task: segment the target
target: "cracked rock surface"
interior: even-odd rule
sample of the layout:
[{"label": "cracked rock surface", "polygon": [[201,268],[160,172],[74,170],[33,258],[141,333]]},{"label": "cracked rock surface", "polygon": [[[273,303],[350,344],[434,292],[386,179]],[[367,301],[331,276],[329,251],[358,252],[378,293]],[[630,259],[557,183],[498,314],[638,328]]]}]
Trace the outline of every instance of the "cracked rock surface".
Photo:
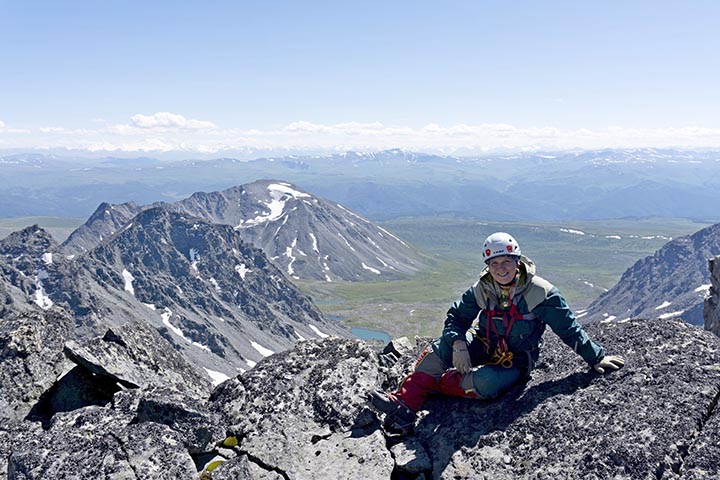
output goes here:
[{"label": "cracked rock surface", "polygon": [[[429,399],[412,435],[402,438],[387,435],[366,403],[366,395],[376,388],[393,388],[409,371],[427,339],[394,342],[382,353],[364,341],[333,338],[300,342],[295,348],[266,358],[249,371],[218,386],[207,399],[192,391],[150,384],[130,388],[118,386],[108,401],[50,413],[46,423],[18,417],[17,412],[29,410],[15,408],[0,429],[0,479],[80,478],[267,479],[580,479],[707,479],[720,478],[720,420],[717,407],[720,396],[720,337],[679,319],[638,320],[586,326],[588,333],[611,353],[626,355],[627,367],[603,376],[590,371],[582,360],[548,331],[540,363],[529,382],[497,400],[489,402],[439,397]],[[46,386],[48,372],[55,371],[56,356],[46,368],[29,368],[24,384],[34,385],[33,371]],[[38,355],[20,357],[4,346],[0,370]],[[96,356],[104,371],[113,372],[113,365],[101,365],[108,357]],[[27,404],[38,398],[36,390],[30,389]],[[7,385],[16,385],[1,375],[3,395]],[[48,348],[60,351],[62,347],[48,342]]]},{"label": "cracked rock surface", "polygon": [[[606,346],[610,352],[624,354],[629,364],[623,369],[601,377],[578,363],[573,354],[551,335],[546,335],[546,345],[541,366],[524,389],[518,389],[503,399],[489,403],[454,400],[436,400],[428,405],[429,414],[418,424],[417,435],[432,457],[434,478],[479,478],[491,472],[488,478],[714,478],[720,475],[717,453],[701,446],[701,441],[718,443],[717,431],[713,429],[718,415],[716,407],[720,385],[720,338],[676,320],[642,320],[588,327],[590,335]],[[698,455],[697,460],[688,457],[688,452]]]},{"label": "cracked rock surface", "polygon": [[[197,468],[190,453],[194,440],[207,437],[207,430],[212,431],[212,418],[207,414],[195,414],[195,426],[190,428],[182,422],[168,422],[168,413],[149,413],[146,405],[152,398],[163,397],[166,404],[175,403],[172,413],[179,417],[193,415],[185,409],[183,414],[176,414],[183,404],[183,399],[173,397],[173,392],[141,391],[132,390],[115,394],[113,405],[84,407],[70,412],[59,412],[54,417],[48,431],[23,432],[21,443],[10,439],[13,444],[6,471],[8,479],[71,478],[104,478],[121,479],[154,478],[168,479],[197,477]],[[222,429],[214,428],[220,434],[212,440],[212,444],[223,438]]]},{"label": "cracked rock surface", "polygon": [[705,328],[720,336],[720,255],[708,260],[711,279],[710,289],[704,301],[703,310],[703,315]]},{"label": "cracked rock surface", "polygon": [[[423,343],[411,354],[402,355],[392,366],[381,360],[379,368],[363,343],[341,340],[319,344],[305,344],[303,349],[268,358],[253,371],[217,388],[211,400],[221,408],[241,440],[239,448],[284,478],[390,478],[386,469],[388,451],[395,478],[469,478],[661,478],[716,478],[720,473],[718,451],[718,415],[716,409],[720,385],[720,338],[677,319],[663,319],[588,326],[589,333],[612,352],[626,355],[628,367],[604,376],[597,375],[551,333],[547,335],[542,361],[528,384],[491,403],[441,397],[429,400],[413,435],[402,439],[386,437],[385,448],[376,444],[377,423],[366,423],[359,395],[374,384],[394,386],[410,369]],[[376,469],[371,476],[356,476],[358,464],[340,448],[323,449],[325,438],[337,444],[338,431],[353,430],[363,438],[351,447]],[[331,456],[333,461],[322,461],[323,456]]]}]

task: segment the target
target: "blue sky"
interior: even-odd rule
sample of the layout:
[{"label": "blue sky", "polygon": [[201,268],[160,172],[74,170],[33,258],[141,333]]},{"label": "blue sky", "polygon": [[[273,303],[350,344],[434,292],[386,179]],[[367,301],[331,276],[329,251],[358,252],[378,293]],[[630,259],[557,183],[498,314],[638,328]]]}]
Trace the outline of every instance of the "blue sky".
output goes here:
[{"label": "blue sky", "polygon": [[0,1],[0,149],[62,148],[138,152],[179,151],[213,153],[247,148],[325,149],[329,150],[399,148],[461,152],[511,148],[586,148],[651,146],[720,147],[720,61],[720,1],[454,1],[316,2],[244,1]]}]

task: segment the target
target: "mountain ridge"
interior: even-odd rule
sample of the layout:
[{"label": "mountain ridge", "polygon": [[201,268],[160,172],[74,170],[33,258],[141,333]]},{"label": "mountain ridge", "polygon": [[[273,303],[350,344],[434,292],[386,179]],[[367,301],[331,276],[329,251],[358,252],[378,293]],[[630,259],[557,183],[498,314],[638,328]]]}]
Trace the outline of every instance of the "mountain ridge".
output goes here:
[{"label": "mountain ridge", "polygon": [[120,205],[101,204],[88,221],[69,236],[62,246],[68,254],[79,254],[95,246],[121,228],[135,215],[149,208],[160,208],[180,212],[218,224],[230,225],[248,242],[256,245],[290,277],[330,281],[337,280],[353,281],[403,278],[418,271],[421,266],[420,255],[401,239],[338,204],[326,201],[285,182],[273,180],[261,180],[250,184],[237,186],[218,192],[198,192],[187,198],[171,204],[161,203],[140,206],[132,202]]},{"label": "mountain ridge", "polygon": [[0,241],[0,252],[5,274],[0,281],[7,298],[8,310],[65,309],[73,316],[76,334],[81,341],[104,335],[108,329],[122,328],[128,321],[153,326],[165,340],[168,347],[181,351],[187,360],[206,369],[206,375],[228,377],[250,368],[265,356],[288,347],[300,340],[331,334],[342,336],[350,335],[338,323],[325,319],[309,298],[300,292],[257,248],[245,243],[231,227],[208,223],[196,218],[155,207],[142,212],[110,239],[75,260],[66,259],[52,238],[41,229],[30,227]]},{"label": "mountain ridge", "polygon": [[[132,199],[141,205],[160,201],[175,202],[197,191],[216,191],[265,178],[281,178],[349,208],[363,216],[376,220],[408,215],[451,213],[462,215],[474,214],[481,207],[489,220],[553,220],[613,218],[636,215],[666,216],[720,221],[720,217],[712,206],[718,203],[718,185],[715,176],[720,159],[718,150],[650,149],[646,148],[514,153],[477,156],[446,156],[399,150],[363,153],[352,152],[330,155],[292,155],[244,160],[221,158],[210,160],[154,161],[138,162],[127,158],[127,166],[119,162],[105,163],[90,159],[69,158],[61,160],[46,159],[40,166],[22,165],[17,157],[1,157],[8,182],[0,191],[0,216],[44,215],[86,217],[102,202],[122,203]],[[531,209],[526,199],[533,191],[533,201],[542,203]],[[601,182],[606,188],[597,199],[593,193]],[[658,184],[667,196],[647,187]],[[652,194],[655,202],[643,201]]]},{"label": "mountain ridge", "polygon": [[711,286],[711,277],[707,267],[708,260],[720,254],[720,223],[700,230],[691,235],[676,238],[667,243],[654,254],[638,261],[626,270],[618,282],[608,291],[604,293],[588,307],[581,317],[583,321],[622,321],[628,318],[642,316],[649,318],[664,316],[678,316],[695,325],[704,325],[703,304]]}]

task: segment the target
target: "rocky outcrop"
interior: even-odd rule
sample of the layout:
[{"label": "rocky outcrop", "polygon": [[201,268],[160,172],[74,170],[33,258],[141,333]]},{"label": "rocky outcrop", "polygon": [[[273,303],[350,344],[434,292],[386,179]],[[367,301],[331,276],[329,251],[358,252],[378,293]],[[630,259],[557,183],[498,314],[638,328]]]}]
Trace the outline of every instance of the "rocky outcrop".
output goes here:
[{"label": "rocky outcrop", "polygon": [[39,313],[39,312],[22,315],[6,316],[0,322],[0,424],[25,418],[35,407],[43,394],[51,388],[66,369],[66,362],[62,352],[63,346],[71,329],[72,321],[69,316],[58,312]]},{"label": "rocky outcrop", "polygon": [[[715,452],[706,448],[718,439],[716,407],[720,385],[720,340],[677,319],[652,321],[641,320],[590,328],[590,334],[614,352],[627,354],[628,367],[603,377],[591,372],[573,352],[548,334],[543,360],[529,384],[492,403],[438,397],[430,401],[412,437],[401,440],[389,438],[387,449],[372,449],[374,453],[364,459],[363,465],[386,465],[388,450],[391,455],[391,467],[399,478],[490,478],[710,478],[720,473]],[[411,367],[415,354],[402,356],[392,367],[374,366],[371,353],[343,340],[324,361],[338,369],[317,371],[303,359],[320,357],[316,352],[297,356],[297,351],[267,360],[251,373],[255,380],[245,375],[219,386],[211,400],[220,405],[241,441],[263,463],[280,469],[287,478],[388,478],[377,472],[375,477],[353,477],[346,472],[358,469],[352,448],[338,445],[341,432],[371,441],[378,428],[373,418],[368,418],[357,395],[376,383],[385,387],[394,386]],[[334,455],[332,476],[324,477],[301,470],[327,455]],[[302,378],[314,378],[310,389],[298,385]],[[277,455],[277,444],[292,457]],[[299,422],[305,425],[302,429],[284,427]],[[295,411],[295,420],[286,419],[290,411]],[[356,368],[366,371],[358,379]],[[307,452],[308,440],[316,448]],[[292,364],[290,376],[285,371]],[[289,397],[295,398],[291,408]]]},{"label": "rocky outcrop", "polygon": [[[246,374],[221,385],[211,396],[211,404],[224,414],[232,434],[241,439],[239,447],[248,458],[285,478],[323,478],[344,479],[367,478],[390,478],[393,462],[375,418],[366,408],[365,395],[383,383],[385,375],[379,367],[377,352],[361,341],[333,339],[322,342],[303,342],[295,349],[271,357]],[[229,468],[238,460],[227,463]],[[224,466],[218,469],[218,475],[224,470]]]},{"label": "rocky outcrop", "polygon": [[268,357],[251,370],[218,386],[208,398],[152,385],[118,390],[108,403],[55,412],[46,424],[29,419],[12,421],[0,428],[0,478],[19,479],[57,478],[354,479],[463,479],[486,478],[511,479],[639,478],[672,479],[717,478],[720,474],[720,413],[717,408],[720,391],[720,337],[677,319],[640,320],[587,326],[588,333],[611,352],[626,355],[626,368],[601,376],[590,370],[578,356],[548,332],[540,363],[527,384],[492,402],[436,397],[427,402],[414,433],[404,439],[387,435],[365,403],[366,394],[376,388],[393,388],[408,371],[425,342],[394,342],[381,353],[363,341],[333,338],[300,342],[294,348]]},{"label": "rocky outcrop", "polygon": [[209,390],[210,382],[205,373],[191,364],[177,351],[169,348],[167,343],[156,330],[143,323],[132,322],[120,326],[114,330],[108,329],[102,336],[79,343],[71,339],[65,343],[64,352],[67,358],[96,377],[107,379],[123,387],[134,388],[151,385],[164,385],[182,392],[189,392],[201,395]]},{"label": "rocky outcrop", "polygon": [[[199,477],[192,452],[203,451],[224,439],[224,433],[216,416],[208,412],[207,407],[179,396],[174,391],[158,390],[145,391],[123,391],[116,394],[112,403],[106,406],[91,406],[55,415],[46,432],[30,424],[29,428],[15,424],[0,432],[0,451],[7,463],[6,473],[9,480],[49,478],[63,479],[70,478],[124,478],[190,479]],[[10,444],[10,453],[5,450]]]},{"label": "rocky outcrop", "polygon": [[193,455],[200,455],[225,438],[225,432],[219,416],[210,410],[204,398],[210,385],[204,374],[186,362],[178,352],[169,349],[160,335],[149,327],[137,324],[107,332],[103,337],[80,343],[72,340],[72,318],[59,310],[27,313],[4,319],[0,323],[0,479],[63,478],[193,478],[198,474]]},{"label": "rocky outcrop", "polygon": [[[53,285],[52,271],[58,267],[57,261],[53,266],[53,255],[58,251],[59,246],[49,233],[36,225],[12,233],[4,239],[0,240],[0,314],[7,316],[21,311],[25,312],[33,310],[32,304],[43,305],[49,307],[52,303],[45,294],[45,289]],[[61,256],[55,256],[56,260],[62,260]]]},{"label": "rocky outcrop", "polygon": [[711,285],[707,296],[704,302],[704,308],[703,312],[705,328],[720,336],[720,255],[708,261],[711,279]]}]

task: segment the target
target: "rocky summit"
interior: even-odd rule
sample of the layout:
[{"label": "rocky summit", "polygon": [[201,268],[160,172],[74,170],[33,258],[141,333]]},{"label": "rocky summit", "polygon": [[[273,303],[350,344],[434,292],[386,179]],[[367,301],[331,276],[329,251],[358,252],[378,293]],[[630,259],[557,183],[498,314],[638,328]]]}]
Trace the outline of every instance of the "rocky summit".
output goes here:
[{"label": "rocky summit", "polygon": [[[0,427],[0,477],[14,480],[47,478],[272,479],[694,479],[720,477],[720,416],[717,405],[720,394],[720,337],[676,318],[640,319],[586,326],[588,333],[611,353],[626,355],[625,368],[602,376],[593,371],[552,333],[547,332],[540,363],[528,383],[491,402],[433,396],[428,402],[413,433],[403,438],[386,433],[365,400],[374,389],[393,389],[408,371],[428,339],[397,339],[380,351],[364,341],[332,337],[299,342],[294,348],[269,356],[248,371],[222,383],[206,396],[173,384],[160,385],[141,372],[123,383],[103,366],[103,357],[96,353],[96,363],[77,361],[78,354],[60,353],[69,322],[46,311],[40,315],[22,315],[0,324],[0,394],[3,406]],[[72,365],[80,369],[82,400],[73,402],[56,387],[72,372]],[[106,343],[122,344],[122,332],[107,335]]]}]

